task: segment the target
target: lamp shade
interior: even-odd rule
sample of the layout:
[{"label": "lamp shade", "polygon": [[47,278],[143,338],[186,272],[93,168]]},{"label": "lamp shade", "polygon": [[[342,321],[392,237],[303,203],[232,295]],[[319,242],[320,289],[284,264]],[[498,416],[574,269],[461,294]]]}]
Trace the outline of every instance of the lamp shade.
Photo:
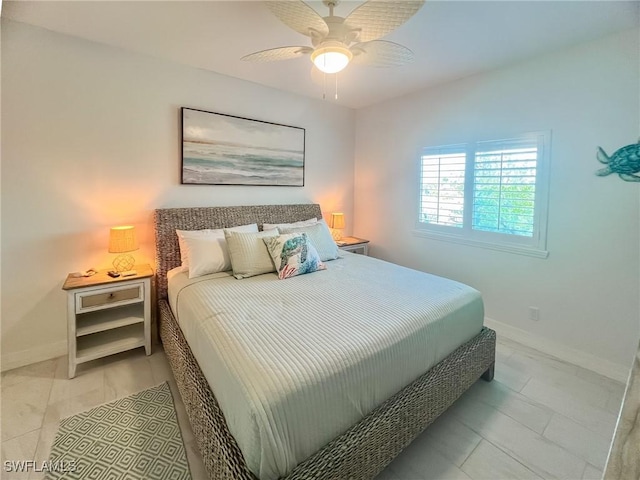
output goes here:
[{"label": "lamp shade", "polygon": [[311,60],[318,69],[327,74],[331,74],[339,72],[346,67],[353,57],[353,53],[340,42],[334,41],[327,41],[314,50],[314,51],[311,55]]},{"label": "lamp shade", "polygon": [[342,213],[332,213],[331,226],[331,228],[338,229],[344,229],[345,227],[345,223],[344,214]]},{"label": "lamp shade", "polygon": [[136,236],[135,227],[131,226],[118,226],[110,229],[109,252],[112,253],[121,253],[133,251],[138,249],[138,244]]}]

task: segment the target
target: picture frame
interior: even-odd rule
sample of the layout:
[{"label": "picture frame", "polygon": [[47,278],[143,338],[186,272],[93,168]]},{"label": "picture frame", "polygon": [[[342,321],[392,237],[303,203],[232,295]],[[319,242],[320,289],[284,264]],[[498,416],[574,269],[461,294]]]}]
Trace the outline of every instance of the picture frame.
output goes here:
[{"label": "picture frame", "polygon": [[182,157],[181,183],[191,185],[238,185],[271,186],[304,186],[305,154],[305,136],[306,132],[304,128],[257,120],[185,107],[181,107]]}]

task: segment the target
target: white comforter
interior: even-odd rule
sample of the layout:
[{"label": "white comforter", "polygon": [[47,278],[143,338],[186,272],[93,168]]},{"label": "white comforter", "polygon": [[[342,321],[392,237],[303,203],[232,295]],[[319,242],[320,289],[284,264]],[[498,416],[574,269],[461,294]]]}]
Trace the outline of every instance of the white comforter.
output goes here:
[{"label": "white comforter", "polygon": [[191,280],[183,273],[172,275],[169,284],[170,303],[188,342],[223,411],[231,433],[235,438],[251,471],[262,480],[273,480],[290,472],[295,466],[353,425],[378,405],[425,372],[460,345],[479,333],[483,323],[483,304],[479,292],[462,284],[367,257],[346,253],[343,258],[327,263],[327,270],[282,280],[271,273],[238,281],[227,273],[210,275]]}]

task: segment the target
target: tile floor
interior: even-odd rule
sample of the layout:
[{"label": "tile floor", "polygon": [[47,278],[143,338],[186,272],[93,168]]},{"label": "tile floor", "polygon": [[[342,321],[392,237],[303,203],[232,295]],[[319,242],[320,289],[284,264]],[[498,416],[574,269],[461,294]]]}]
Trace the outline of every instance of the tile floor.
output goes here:
[{"label": "tile floor", "polygon": [[[480,380],[414,442],[379,476],[377,480],[483,479],[491,480],[556,478],[563,479],[600,479],[624,390],[623,385],[584,369],[558,360],[519,344],[502,340],[498,342],[495,380],[490,383]],[[67,380],[66,358],[51,360],[3,373],[1,379],[2,466],[6,460],[46,460],[60,419],[168,380],[172,389],[194,480],[206,479],[206,474],[165,356],[161,348],[157,347],[149,358],[139,349],[80,366],[75,380]],[[34,472],[20,474],[1,471],[2,479],[40,479],[43,474]]]}]

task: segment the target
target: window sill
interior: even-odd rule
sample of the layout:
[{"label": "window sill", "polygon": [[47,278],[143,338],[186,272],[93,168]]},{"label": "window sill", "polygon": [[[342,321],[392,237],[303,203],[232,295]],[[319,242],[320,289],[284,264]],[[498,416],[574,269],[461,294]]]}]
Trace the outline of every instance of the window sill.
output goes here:
[{"label": "window sill", "polygon": [[462,236],[416,229],[412,233],[414,236],[428,238],[440,241],[465,245],[522,255],[544,259],[548,258],[550,252],[533,247],[511,244],[491,243],[463,237]]}]

